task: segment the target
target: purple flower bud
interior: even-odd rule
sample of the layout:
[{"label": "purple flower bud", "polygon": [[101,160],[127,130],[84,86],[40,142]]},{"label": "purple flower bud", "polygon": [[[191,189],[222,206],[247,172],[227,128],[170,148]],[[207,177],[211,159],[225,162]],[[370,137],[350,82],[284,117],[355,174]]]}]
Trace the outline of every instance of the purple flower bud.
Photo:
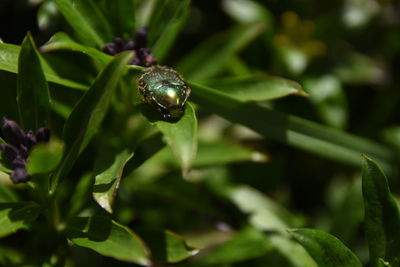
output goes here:
[{"label": "purple flower bud", "polygon": [[2,149],[4,152],[4,153],[9,160],[12,161],[18,156],[19,152],[17,148],[11,145],[5,144],[6,145],[2,145]]},{"label": "purple flower bud", "polygon": [[145,48],[147,45],[147,30],[146,28],[142,28],[138,30],[136,34],[135,41],[136,45],[136,49],[141,48]]},{"label": "purple flower bud", "polygon": [[24,145],[21,144],[19,148],[19,155],[24,158],[28,158],[28,154],[29,154],[28,148]]},{"label": "purple flower bud", "polygon": [[124,42],[122,38],[118,37],[114,38],[113,42],[115,45],[117,53],[122,52],[124,49]]},{"label": "purple flower bud", "polygon": [[18,124],[14,121],[3,118],[2,128],[2,132],[4,136],[4,138],[6,142],[15,146],[18,147],[19,144],[24,143],[25,139],[25,134],[24,132]]},{"label": "purple flower bud", "polygon": [[38,129],[36,133],[36,140],[38,143],[41,142],[48,142],[50,139],[50,129],[46,127],[42,127]]},{"label": "purple flower bud", "polygon": [[132,40],[127,41],[124,45],[124,50],[133,50],[135,47],[135,42]]},{"label": "purple flower bud", "polygon": [[25,168],[26,166],[26,159],[25,159],[20,156],[18,156],[12,161],[13,169],[20,168]]},{"label": "purple flower bud", "polygon": [[30,176],[27,171],[23,168],[15,168],[10,177],[12,181],[14,184],[19,183],[27,182],[30,178]]},{"label": "purple flower bud", "polygon": [[107,43],[103,49],[103,53],[104,52],[110,55],[114,55],[118,53],[117,52],[116,45],[113,43]]},{"label": "purple flower bud", "polygon": [[36,144],[36,137],[32,130],[29,130],[26,135],[25,140],[25,144],[28,150],[30,150],[33,146],[34,145]]},{"label": "purple flower bud", "polygon": [[140,65],[140,59],[136,56],[131,60],[130,64],[133,65]]}]

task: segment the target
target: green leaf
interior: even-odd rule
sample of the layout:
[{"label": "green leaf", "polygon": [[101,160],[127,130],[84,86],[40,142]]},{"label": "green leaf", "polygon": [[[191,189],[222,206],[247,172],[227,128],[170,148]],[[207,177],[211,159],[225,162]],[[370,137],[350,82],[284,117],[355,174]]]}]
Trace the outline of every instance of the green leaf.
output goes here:
[{"label": "green leaf", "polygon": [[257,190],[247,186],[235,186],[227,191],[228,198],[243,212],[250,215],[248,219],[250,223],[259,229],[267,231],[276,231],[284,233],[288,227],[290,220],[290,216],[287,211],[280,207],[270,199]]},{"label": "green leaf", "polygon": [[18,266],[23,265],[23,264],[26,259],[26,255],[24,255],[24,253],[19,250],[12,248],[13,247],[0,246],[0,263],[4,266]]},{"label": "green leaf", "polygon": [[192,105],[189,102],[186,107],[185,113],[181,119],[177,122],[173,123],[162,121],[157,121],[156,124],[157,126],[164,135],[168,144],[172,149],[173,152],[180,162],[182,167],[183,175],[186,176],[196,156],[197,150],[197,121],[194,109]]},{"label": "green leaf", "polygon": [[[18,73],[18,56],[20,52],[20,47],[12,44],[0,43],[0,70],[2,70],[13,73]],[[69,87],[77,89],[86,90],[87,86],[65,78],[59,76],[39,55],[41,62],[42,68],[44,72],[47,81],[48,81]]]},{"label": "green leaf", "polygon": [[78,43],[71,39],[67,34],[62,32],[58,32],[53,36],[51,38],[47,43],[40,48],[42,52],[49,52],[59,50],[66,50],[80,52],[88,55],[92,58],[104,64],[105,64],[111,61],[113,57],[104,53],[99,50],[92,47],[86,46]]},{"label": "green leaf", "polygon": [[69,170],[78,156],[87,145],[98,130],[107,111],[111,100],[115,92],[117,84],[124,70],[124,67],[131,58],[132,53],[124,53],[111,61],[98,76],[90,88],[81,99],[75,107],[66,122],[63,133],[63,137],[66,147],[66,154],[62,164],[55,175],[52,182],[50,192],[53,194],[58,184],[60,178],[64,176]]},{"label": "green leaf", "polygon": [[107,149],[107,150],[100,153],[95,163],[94,171],[96,174],[95,179],[95,183],[93,187],[93,196],[97,203],[104,209],[110,213],[113,213],[112,207],[116,197],[118,189],[120,184],[123,171],[125,165],[132,157],[134,153],[126,149],[122,151],[112,151],[111,149]]},{"label": "green leaf", "polygon": [[260,231],[252,227],[248,226],[236,233],[232,239],[218,246],[205,255],[200,261],[200,265],[220,266],[221,264],[225,264],[238,262],[260,257],[267,254],[267,253],[275,250],[274,246],[271,243],[266,235]]},{"label": "green leaf", "polygon": [[19,202],[17,203],[0,203],[0,237],[3,237],[7,235],[11,234],[21,229],[28,229],[31,223],[36,220],[40,212],[40,206],[33,202]]},{"label": "green leaf", "polygon": [[128,228],[108,218],[96,216],[94,217],[80,217],[72,219],[68,224],[66,230],[66,235],[69,240],[76,245],[89,248],[101,254],[102,255],[112,257],[121,260],[149,266],[150,264],[148,250],[140,238]]},{"label": "green leaf", "polygon": [[400,259],[400,216],[398,207],[390,191],[387,179],[378,164],[366,156],[364,156],[364,160],[362,174],[362,187],[364,202],[365,216],[364,221],[365,231],[369,246],[370,256],[370,260],[373,266],[377,265],[378,259],[381,258],[392,263],[393,260]]},{"label": "green leaf", "polygon": [[339,240],[335,237],[327,233],[317,230],[303,228],[305,229],[295,229],[288,231],[308,252],[314,259],[320,267],[335,267],[339,266],[344,267],[362,267],[362,265],[357,257]]},{"label": "green leaf", "polygon": [[81,41],[88,45],[99,48],[102,48],[105,43],[111,41],[112,35],[110,27],[104,16],[92,0],[54,0],[66,20],[74,30]]},{"label": "green leaf", "polygon": [[[2,101],[0,108],[0,113],[2,117],[13,118],[18,118],[19,114],[18,113],[18,108],[16,100],[16,75],[4,71],[0,71],[0,82],[1,86],[0,95],[0,99],[7,99],[7,101]],[[0,59],[0,69],[2,63]],[[0,44],[0,51],[1,49],[1,42]],[[0,56],[1,58],[1,53]]]},{"label": "green leaf", "polygon": [[266,75],[249,75],[251,76],[226,78],[217,80],[211,83],[211,86],[223,92],[240,101],[248,102],[255,101],[262,101],[271,100],[284,97],[288,95],[294,94],[302,96],[308,96],[308,94],[304,92],[301,86],[296,82],[288,80],[283,78]]},{"label": "green leaf", "polygon": [[257,104],[249,104],[234,98],[227,94],[211,88],[191,82],[188,82],[192,89],[191,100],[209,112],[217,114],[233,122],[242,124],[269,138],[295,147],[348,165],[359,166],[361,160],[359,155],[363,153],[367,153],[374,156],[386,170],[391,171],[395,160],[394,152],[388,148],[375,142],[328,127],[294,116],[285,114]]},{"label": "green leaf", "polygon": [[7,202],[14,202],[18,201],[18,195],[12,190],[4,184],[2,183],[0,183],[0,203]]},{"label": "green leaf", "polygon": [[201,167],[227,164],[235,162],[251,161],[256,162],[265,162],[269,160],[267,155],[250,148],[232,142],[222,141],[220,140],[219,142],[203,143],[199,144],[198,152],[195,160],[193,163],[193,167]]},{"label": "green leaf", "polygon": [[21,48],[18,60],[17,92],[17,101],[21,120],[20,121],[22,126],[26,129],[30,129],[35,130],[41,127],[49,125],[50,105],[50,98],[49,89],[42,70],[38,53],[32,38],[30,34],[28,33],[23,42]]},{"label": "green leaf", "polygon": [[188,13],[191,0],[157,0],[154,12],[150,21],[149,30],[150,28],[149,37],[150,45],[154,54],[156,58],[159,62],[163,62],[173,44],[182,28],[186,19]]},{"label": "green leaf", "polygon": [[379,258],[377,266],[380,267],[392,267],[392,265],[388,262],[384,261],[383,259]]},{"label": "green leaf", "polygon": [[92,201],[91,194],[94,178],[93,174],[91,173],[87,173],[83,175],[82,175],[79,180],[70,198],[69,203],[69,209],[67,213],[67,217],[75,216],[85,207],[87,207],[87,202]]},{"label": "green leaf", "polygon": [[270,22],[273,20],[273,16],[264,5],[255,1],[249,0],[244,1],[240,0],[222,0],[222,9],[232,18],[236,21],[240,23],[247,23],[264,21],[265,22]]},{"label": "green leaf", "polygon": [[325,75],[321,77],[311,77],[306,79],[303,83],[306,90],[310,95],[309,99],[314,105],[316,110],[323,121],[328,125],[342,129],[346,127],[348,118],[347,99],[339,79],[332,75]]},{"label": "green leaf", "polygon": [[146,231],[140,232],[140,235],[145,241],[148,245],[152,254],[154,261],[158,263],[176,263],[184,260],[196,254],[198,250],[189,247],[183,238],[175,233],[167,230],[163,231]]},{"label": "green leaf", "polygon": [[178,64],[176,69],[188,79],[191,79],[195,81],[204,80],[212,77],[219,73],[226,65],[226,63],[242,49],[262,33],[265,29],[265,23],[251,23],[253,24],[240,25],[233,28],[224,34],[217,35],[207,40],[196,48],[182,60]]},{"label": "green leaf", "polygon": [[275,203],[260,192],[248,186],[236,186],[227,190],[226,195],[241,211],[248,215],[248,222],[254,227],[262,231],[272,232],[272,231],[277,233],[268,236],[272,246],[278,250],[293,266],[300,267],[312,267],[317,266],[315,263],[305,250],[298,244],[287,237],[286,229],[293,224],[293,218],[286,210]]},{"label": "green leaf", "polygon": [[105,11],[108,16],[111,25],[113,30],[113,35],[123,37],[128,40],[133,38],[135,34],[135,4],[136,0],[105,0]]},{"label": "green leaf", "polygon": [[60,141],[52,138],[49,142],[45,143],[40,143],[34,146],[32,150],[29,155],[26,168],[27,168],[28,173],[32,175],[37,174],[42,174],[49,173],[57,167],[61,161],[63,155],[64,147],[63,143]]}]

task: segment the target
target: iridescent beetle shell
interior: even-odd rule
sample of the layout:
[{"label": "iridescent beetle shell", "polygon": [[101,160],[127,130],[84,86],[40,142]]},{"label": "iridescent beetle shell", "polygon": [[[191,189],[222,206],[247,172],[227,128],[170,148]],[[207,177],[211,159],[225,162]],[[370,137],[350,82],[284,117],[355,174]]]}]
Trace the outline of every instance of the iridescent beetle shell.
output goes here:
[{"label": "iridescent beetle shell", "polygon": [[160,112],[161,116],[166,120],[178,120],[183,114],[185,109],[185,105],[191,91],[190,87],[185,83],[183,79],[176,71],[171,68],[163,66],[153,66],[143,71],[138,80],[138,89],[145,103],[146,103]]}]

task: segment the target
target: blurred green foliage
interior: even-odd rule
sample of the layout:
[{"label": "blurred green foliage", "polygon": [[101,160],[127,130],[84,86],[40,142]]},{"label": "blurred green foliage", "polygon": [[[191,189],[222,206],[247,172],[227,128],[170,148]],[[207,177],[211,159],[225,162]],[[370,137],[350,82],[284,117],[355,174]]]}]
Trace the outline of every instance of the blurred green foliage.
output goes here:
[{"label": "blurred green foliage", "polygon": [[[0,115],[16,121],[26,130],[47,126],[54,136],[49,143],[36,146],[29,155],[27,169],[33,178],[26,184],[13,185],[8,177],[12,171],[5,152],[0,154],[0,265],[9,266],[231,266],[400,266],[398,192],[399,194],[400,100],[400,3],[394,0],[275,1],[265,0],[2,0],[0,6]],[[131,41],[142,26],[148,29],[148,46],[160,64],[175,68],[193,89],[184,116],[176,123],[162,121],[143,105],[137,90],[136,81],[143,67],[125,64],[132,59],[132,52],[110,56],[101,50],[116,37]],[[5,145],[7,138],[2,132],[0,142]]]}]

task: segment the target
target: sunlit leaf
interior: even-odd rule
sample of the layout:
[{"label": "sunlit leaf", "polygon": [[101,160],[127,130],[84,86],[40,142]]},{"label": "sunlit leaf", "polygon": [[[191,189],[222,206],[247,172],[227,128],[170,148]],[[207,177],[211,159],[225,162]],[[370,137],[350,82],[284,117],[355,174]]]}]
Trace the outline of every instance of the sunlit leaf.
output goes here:
[{"label": "sunlit leaf", "polygon": [[152,256],[155,262],[162,263],[176,263],[186,259],[196,254],[198,250],[189,247],[183,238],[175,233],[167,230],[163,231],[146,231],[140,232],[141,237],[145,240],[151,250]]},{"label": "sunlit leaf", "polygon": [[362,175],[362,186],[364,201],[365,216],[364,221],[365,231],[369,246],[371,264],[376,265],[380,257],[381,258],[390,262],[400,259],[400,216],[399,209],[390,191],[386,177],[379,166],[371,159],[364,155],[364,159]]},{"label": "sunlit leaf", "polygon": [[64,176],[72,166],[77,157],[87,145],[98,130],[110,104],[111,99],[115,92],[117,84],[125,66],[131,57],[131,53],[124,53],[117,57],[108,64],[98,76],[90,88],[77,104],[68,119],[64,128],[63,137],[66,147],[66,155],[52,182],[51,189],[53,193],[57,186],[60,178]]},{"label": "sunlit leaf", "polygon": [[16,203],[0,203],[0,238],[13,233],[21,229],[28,229],[31,223],[36,220],[36,219],[39,214],[41,209],[39,205],[33,202],[20,202]]},{"label": "sunlit leaf", "polygon": [[[20,52],[20,46],[12,45],[13,44],[0,43],[0,70],[2,70],[13,73],[18,73],[18,56]],[[43,71],[45,75],[47,81],[52,82],[63,85],[68,87],[85,90],[87,89],[87,86],[83,84],[61,77],[41,58],[40,58]]]},{"label": "sunlit leaf", "polygon": [[71,220],[68,224],[65,232],[68,239],[76,245],[89,248],[101,254],[102,255],[112,257],[121,260],[141,264],[146,266],[150,265],[149,255],[148,250],[140,238],[128,228],[106,217],[97,217],[78,217]]},{"label": "sunlit leaf", "polygon": [[189,102],[186,107],[185,113],[181,119],[177,122],[173,123],[162,121],[157,121],[156,124],[157,126],[164,135],[169,146],[171,146],[172,150],[175,155],[179,160],[181,164],[184,176],[186,175],[190,168],[192,163],[196,156],[197,150],[197,121],[194,109]]},{"label": "sunlit leaf", "polygon": [[249,0],[244,1],[242,0],[222,0],[222,6],[223,10],[231,17],[238,22],[243,23],[248,23],[264,21],[265,22],[269,22],[273,19],[272,15],[264,5],[255,1]]},{"label": "sunlit leaf", "polygon": [[96,46],[98,48],[102,48],[105,43],[111,41],[112,35],[109,25],[104,16],[96,5],[90,0],[54,0],[60,11],[73,29],[79,38],[85,43],[92,46]]},{"label": "sunlit leaf", "polygon": [[81,52],[88,55],[92,58],[104,64],[108,63],[112,58],[112,56],[106,54],[97,49],[87,46],[78,43],[71,39],[67,34],[62,32],[59,32],[52,36],[51,39],[39,49],[44,52],[49,52],[59,50],[67,50]]},{"label": "sunlit leaf", "polygon": [[217,80],[209,85],[241,101],[262,101],[271,100],[287,96],[288,95],[294,94],[302,96],[308,96],[297,82],[291,81],[283,78],[266,75],[250,75],[252,76],[225,78]]},{"label": "sunlit leaf", "polygon": [[30,129],[35,130],[41,127],[48,125],[50,112],[50,98],[49,89],[42,70],[37,50],[30,34],[28,34],[25,38],[22,44],[18,60],[17,92],[17,100],[21,122],[21,123],[26,130]]},{"label": "sunlit leaf", "polygon": [[362,267],[362,265],[357,257],[339,240],[335,237],[327,233],[317,230],[303,228],[305,229],[295,229],[288,231],[308,252],[314,259],[320,267],[335,267],[339,266],[348,267]]},{"label": "sunlit leaf", "polygon": [[93,196],[97,203],[108,212],[112,213],[113,209],[113,204],[116,197],[117,192],[119,188],[124,166],[130,159],[134,154],[127,149],[120,151],[113,151],[110,149],[106,149],[108,150],[100,154],[96,161],[94,170],[96,175],[95,178],[95,183],[93,189]]},{"label": "sunlit leaf", "polygon": [[19,200],[18,196],[11,188],[7,187],[8,186],[0,182],[0,203],[7,202],[15,202]]},{"label": "sunlit leaf", "polygon": [[47,143],[40,143],[34,146],[31,152],[30,152],[26,167],[28,172],[32,175],[37,174],[42,174],[47,173],[53,170],[58,166],[61,161],[63,154],[64,148],[63,143],[56,139],[52,139]]},{"label": "sunlit leaf", "polygon": [[235,162],[249,161],[258,162],[265,162],[268,160],[268,156],[251,148],[245,147],[236,143],[220,141],[221,142],[203,143],[199,143],[199,147],[197,155],[195,160],[192,164],[196,167],[200,167],[227,164]]}]

